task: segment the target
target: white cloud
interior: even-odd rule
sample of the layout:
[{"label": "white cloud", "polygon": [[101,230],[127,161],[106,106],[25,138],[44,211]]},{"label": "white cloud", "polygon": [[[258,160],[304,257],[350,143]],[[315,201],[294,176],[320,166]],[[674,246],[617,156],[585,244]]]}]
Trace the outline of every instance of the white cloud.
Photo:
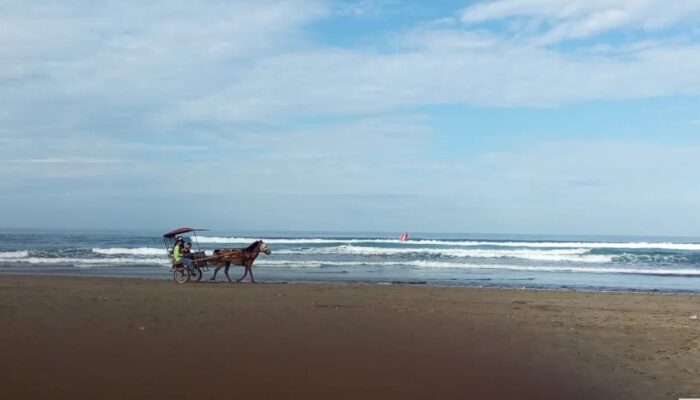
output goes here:
[{"label": "white cloud", "polygon": [[0,160],[3,163],[18,163],[41,164],[74,164],[78,165],[89,164],[120,164],[129,162],[128,160],[111,158],[98,158],[76,157],[55,157],[53,158],[44,158],[20,159],[11,160],[13,159]]},{"label": "white cloud", "polygon": [[[207,124],[213,121],[279,123],[291,118],[325,116],[357,116],[438,104],[460,104],[486,106],[553,106],[580,101],[700,94],[700,45],[662,40],[628,44],[565,52],[511,41],[491,33],[436,25],[391,34],[392,51],[380,51],[373,48],[341,48],[316,45],[305,36],[306,25],[329,14],[332,8],[312,0],[303,2],[215,2],[194,6],[187,2],[169,2],[166,6],[144,5],[138,1],[116,9],[98,1],[85,8],[75,3],[10,8],[0,18],[0,24],[8,35],[0,36],[0,60],[13,60],[0,63],[0,94],[4,100],[0,118],[4,127],[16,126],[23,131],[84,132],[88,129],[150,133],[180,130],[184,124]],[[465,21],[477,21],[517,15],[528,15],[560,21],[543,36],[580,35],[619,25],[620,12],[636,15],[634,19],[652,25],[653,19],[641,18],[660,2],[629,2],[612,9],[613,1],[576,2],[562,9],[557,1],[504,0],[477,4],[464,12]],[[697,2],[676,2],[653,15],[671,24],[693,14]]]},{"label": "white cloud", "polygon": [[[602,41],[590,46],[563,50],[539,45],[625,28],[647,30],[681,26],[696,13],[696,2],[674,2],[661,10],[658,2],[579,1],[561,9],[554,1],[493,1],[465,9],[464,24],[416,24],[417,28],[387,33],[364,46],[346,47],[316,43],[307,30],[309,25],[338,11],[331,6],[313,0],[290,2],[208,2],[203,5],[183,1],[155,4],[94,2],[35,2],[4,8],[0,20],[0,155],[5,161],[1,170],[0,193],[24,193],[25,188],[58,195],[72,188],[87,203],[95,193],[114,199],[124,196],[153,199],[176,194],[206,203],[207,196],[222,196],[222,205],[242,191],[280,196],[383,196],[390,194],[442,198],[434,204],[460,206],[436,218],[471,207],[476,214],[502,216],[502,222],[482,219],[481,230],[508,230],[507,219],[522,219],[509,199],[520,198],[532,216],[557,208],[560,200],[622,203],[640,189],[639,176],[649,177],[657,186],[667,184],[665,177],[676,174],[678,182],[693,181],[682,172],[694,169],[674,164],[665,168],[658,160],[693,162],[696,152],[645,149],[625,150],[621,144],[599,143],[582,152],[573,144],[491,154],[460,162],[440,161],[431,153],[432,122],[421,115],[423,107],[448,104],[507,107],[555,107],[576,102],[700,94],[700,45],[682,36],[644,36],[640,42],[613,44]],[[522,18],[536,20],[525,32],[526,40],[489,31],[476,22]],[[648,212],[654,206],[674,199],[668,194],[635,203]],[[631,165],[617,159],[620,151],[643,162]],[[690,199],[694,193],[680,185],[667,188]],[[257,205],[250,199],[237,203],[240,207]],[[362,2],[358,14],[368,17]]]},{"label": "white cloud", "polygon": [[228,193],[232,190],[231,186],[220,183],[233,181],[253,192],[271,192],[288,194],[349,194],[404,193],[405,179],[395,179],[395,174],[407,160],[420,158],[426,146],[430,144],[430,130],[425,119],[409,115],[386,115],[347,121],[337,121],[316,125],[293,128],[257,128],[221,137],[216,147],[216,158],[188,164],[177,177],[199,182],[196,186],[181,188],[180,193]]},{"label": "white cloud", "polygon": [[467,24],[471,24],[510,18],[527,18],[546,23],[548,27],[538,39],[542,43],[554,43],[565,40],[591,37],[600,33],[623,28],[651,31],[672,27],[677,24],[696,21],[700,15],[700,2],[693,0],[668,1],[664,0],[578,0],[563,2],[559,0],[497,0],[486,2],[480,2],[465,9],[461,15],[461,21]]},{"label": "white cloud", "polygon": [[534,143],[496,153],[486,153],[474,159],[437,165],[441,174],[431,174],[431,180],[417,185],[426,193],[439,193],[447,198],[458,199],[461,204],[472,211],[461,210],[453,214],[457,226],[505,232],[539,232],[584,233],[605,232],[611,234],[695,234],[700,219],[695,212],[700,192],[696,186],[688,184],[694,180],[693,172],[700,164],[696,154],[700,149],[699,145],[676,146],[614,140],[594,140],[580,141],[563,139],[558,141]]},{"label": "white cloud", "polygon": [[184,118],[236,120],[282,118],[294,115],[358,115],[435,104],[459,104],[484,106],[554,106],[580,101],[645,98],[659,96],[700,95],[700,75],[692,72],[700,69],[700,46],[674,46],[663,43],[637,50],[624,48],[616,52],[567,55],[537,48],[500,43],[485,47],[456,43],[449,47],[456,34],[450,32],[432,33],[413,49],[387,54],[357,50],[334,50],[326,49],[269,57],[251,65],[231,82],[213,91],[187,101],[174,113]]}]

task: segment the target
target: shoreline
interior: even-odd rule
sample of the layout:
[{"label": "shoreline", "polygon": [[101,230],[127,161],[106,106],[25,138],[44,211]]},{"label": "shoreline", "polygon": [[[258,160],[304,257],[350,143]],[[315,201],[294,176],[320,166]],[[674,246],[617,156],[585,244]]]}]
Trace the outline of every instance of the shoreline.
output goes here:
[{"label": "shoreline", "polygon": [[[391,239],[358,235],[335,236],[269,233],[268,239],[273,251],[270,256],[262,256],[256,261],[255,272],[260,281],[287,281],[321,283],[345,282],[356,283],[389,283],[393,281],[421,281],[438,286],[552,289],[570,289],[585,291],[700,293],[700,243],[662,240],[645,241],[632,237],[619,241],[603,236],[578,239],[574,241],[558,236],[537,235],[521,238],[504,235],[490,239],[476,235],[464,235],[460,238],[439,235],[432,239],[427,237],[401,242]],[[161,235],[142,236],[122,233],[66,233],[60,235],[40,232],[36,234],[7,233],[0,249],[0,272],[84,276],[163,277],[168,275],[168,262]],[[221,247],[240,247],[254,241],[253,237],[243,237],[239,234],[219,232],[205,237],[202,249],[209,252]]]},{"label": "shoreline", "polygon": [[[700,322],[688,319],[700,310],[695,295],[654,293],[616,293],[397,285],[327,284],[241,284],[179,285],[165,279],[13,276],[0,274],[0,324],[10,329],[0,329],[0,383],[10,398],[99,398],[193,397],[228,398],[233,394],[258,398],[321,397],[416,398],[434,397],[529,398],[660,398],[697,397],[700,393]],[[191,381],[173,370],[191,370]]]},{"label": "shoreline", "polygon": [[[685,295],[696,296],[700,295],[700,290],[683,290],[657,289],[653,290],[622,288],[617,289],[601,288],[593,288],[588,286],[574,287],[576,286],[562,287],[530,286],[500,285],[496,284],[492,285],[474,285],[459,283],[433,283],[426,281],[350,280],[337,279],[333,280],[320,280],[283,279],[266,277],[265,280],[258,280],[262,284],[328,285],[357,285],[380,286],[418,286],[444,288],[486,289],[505,290],[552,291],[583,293],[608,293],[641,294]],[[16,270],[4,271],[0,270],[0,277],[5,276],[49,278],[53,277],[99,279],[126,279],[164,281],[173,281],[171,273],[162,276],[150,275],[137,276],[103,273],[87,274],[76,272],[25,272]],[[205,276],[200,282],[194,282],[186,284],[210,284],[227,283],[220,274],[216,282],[209,282]]]}]

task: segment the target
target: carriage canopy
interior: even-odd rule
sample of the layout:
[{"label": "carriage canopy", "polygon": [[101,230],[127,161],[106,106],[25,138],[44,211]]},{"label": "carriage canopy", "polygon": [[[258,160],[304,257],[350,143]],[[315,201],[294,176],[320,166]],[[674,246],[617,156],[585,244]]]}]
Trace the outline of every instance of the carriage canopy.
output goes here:
[{"label": "carriage canopy", "polygon": [[209,229],[197,228],[186,227],[182,227],[165,233],[163,236],[165,238],[171,239],[178,235],[190,232],[205,231]]}]

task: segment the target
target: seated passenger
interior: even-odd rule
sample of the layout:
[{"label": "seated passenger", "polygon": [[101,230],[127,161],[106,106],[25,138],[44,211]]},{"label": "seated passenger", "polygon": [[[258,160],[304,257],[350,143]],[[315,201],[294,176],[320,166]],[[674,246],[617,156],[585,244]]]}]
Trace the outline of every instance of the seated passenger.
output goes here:
[{"label": "seated passenger", "polygon": [[195,265],[193,260],[185,257],[184,252],[184,247],[183,245],[184,241],[181,237],[177,237],[175,245],[173,249],[173,259],[175,264],[182,264],[186,266],[193,274],[194,272]]},{"label": "seated passenger", "polygon": [[183,251],[183,255],[185,258],[194,259],[193,255],[191,253],[191,246],[192,246],[191,242],[186,242]]}]

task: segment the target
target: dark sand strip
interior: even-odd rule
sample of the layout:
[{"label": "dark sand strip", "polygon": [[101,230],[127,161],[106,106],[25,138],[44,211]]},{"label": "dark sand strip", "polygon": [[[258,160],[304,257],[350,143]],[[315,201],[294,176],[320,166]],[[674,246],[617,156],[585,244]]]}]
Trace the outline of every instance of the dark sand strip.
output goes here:
[{"label": "dark sand strip", "polygon": [[684,295],[614,294],[401,286],[330,285],[175,284],[169,281],[95,278],[43,278],[0,275],[0,398],[63,399],[318,398],[655,399],[700,396],[700,323],[687,317],[700,312],[700,298]]}]

